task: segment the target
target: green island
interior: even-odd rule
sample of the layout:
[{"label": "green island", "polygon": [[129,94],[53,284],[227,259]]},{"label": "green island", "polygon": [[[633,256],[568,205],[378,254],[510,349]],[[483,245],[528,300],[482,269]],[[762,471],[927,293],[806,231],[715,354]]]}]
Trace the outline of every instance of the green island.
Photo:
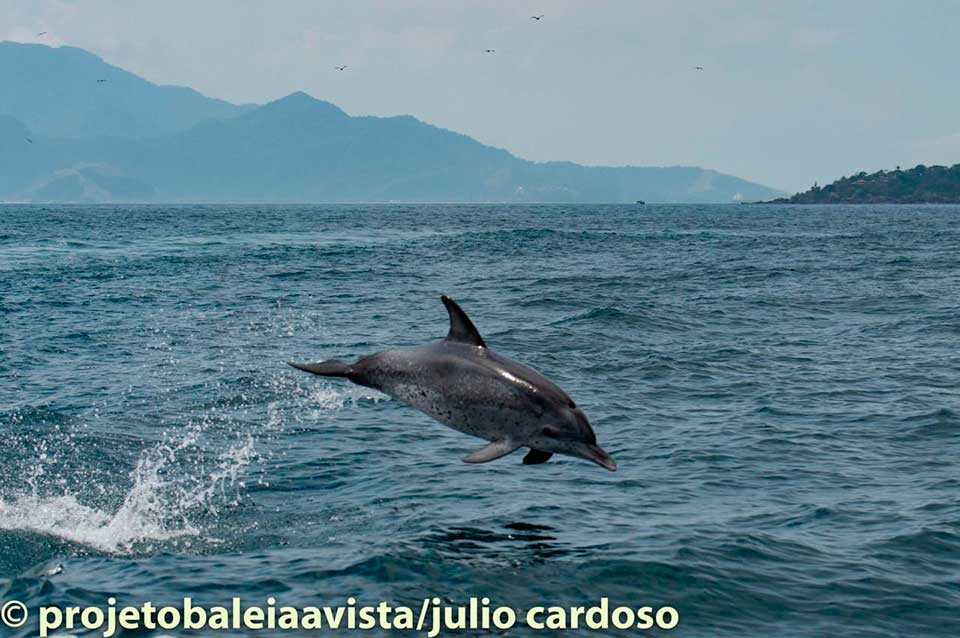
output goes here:
[{"label": "green island", "polygon": [[865,204],[888,203],[892,204],[925,203],[955,204],[960,202],[960,163],[950,167],[940,166],[926,166],[921,164],[911,169],[886,171],[882,170],[871,174],[861,172],[848,177],[842,177],[829,185],[821,186],[816,184],[808,190],[790,197],[774,199],[765,203],[790,204]]}]

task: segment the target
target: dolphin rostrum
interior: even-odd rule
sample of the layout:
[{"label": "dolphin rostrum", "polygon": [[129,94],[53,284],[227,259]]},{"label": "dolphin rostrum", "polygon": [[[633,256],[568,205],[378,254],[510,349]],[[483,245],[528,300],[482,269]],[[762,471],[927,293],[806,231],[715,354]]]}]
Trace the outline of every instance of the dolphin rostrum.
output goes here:
[{"label": "dolphin rostrum", "polygon": [[378,390],[421,411],[436,420],[458,431],[490,441],[487,445],[462,459],[468,463],[482,463],[495,460],[523,447],[530,448],[522,462],[527,465],[544,463],[555,453],[589,460],[611,471],[616,471],[616,461],[597,444],[595,433],[583,412],[568,395],[538,372],[490,350],[465,312],[445,294],[442,300],[449,314],[450,328],[446,339],[416,347],[384,350],[362,358],[351,364],[336,360],[310,364],[289,363],[295,368],[321,376],[346,378],[357,384]]}]

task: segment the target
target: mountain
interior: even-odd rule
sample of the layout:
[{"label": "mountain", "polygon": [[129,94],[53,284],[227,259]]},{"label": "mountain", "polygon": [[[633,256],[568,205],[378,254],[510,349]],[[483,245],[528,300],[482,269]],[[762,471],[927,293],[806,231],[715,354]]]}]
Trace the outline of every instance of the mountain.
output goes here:
[{"label": "mountain", "polygon": [[920,203],[960,203],[960,163],[951,167],[919,165],[903,172],[899,167],[894,171],[881,171],[871,174],[861,172],[849,177],[843,177],[828,185],[821,187],[816,184],[808,191],[785,198],[776,199],[769,203],[810,204],[866,204],[888,203],[895,204]]},{"label": "mountain", "polygon": [[[62,115],[74,123],[55,125],[25,108],[14,109],[0,99],[0,149],[0,199],[20,201],[303,202],[401,201],[436,202],[631,202],[640,199],[652,202],[723,202],[768,199],[783,193],[731,176],[694,167],[588,167],[566,162],[532,163],[457,133],[429,125],[410,116],[385,117],[352,117],[332,104],[299,92],[258,107],[241,107],[215,101],[184,89],[163,88],[109,66],[122,81],[110,82],[126,114],[124,122],[104,123],[81,103],[82,114]],[[106,65],[95,56],[70,48],[65,59],[101,70]],[[22,82],[22,73],[0,77],[5,96],[17,92],[9,87]],[[176,117],[169,103],[158,111],[156,100],[173,95],[183,97]],[[10,51],[23,52],[17,47],[0,47],[0,70],[13,68],[4,58]],[[41,47],[46,55],[64,50]],[[51,78],[69,75],[62,67]],[[164,118],[164,125],[143,123]],[[68,87],[58,90],[66,93],[80,89]],[[158,133],[146,136],[144,126]],[[96,71],[84,77],[95,80]],[[69,103],[57,108],[71,110]]]},{"label": "mountain", "polygon": [[190,88],[157,85],[107,63],[97,56],[84,50],[71,47],[52,48],[44,45],[0,42],[0,112],[17,118],[38,135],[74,138],[99,136],[152,137],[186,129],[205,120],[232,117],[252,108],[206,97]]}]

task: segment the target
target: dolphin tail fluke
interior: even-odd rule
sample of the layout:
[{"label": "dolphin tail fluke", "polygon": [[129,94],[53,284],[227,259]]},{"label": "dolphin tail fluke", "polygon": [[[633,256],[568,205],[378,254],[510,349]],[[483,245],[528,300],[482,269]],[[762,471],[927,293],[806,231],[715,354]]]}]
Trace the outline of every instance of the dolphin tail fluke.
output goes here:
[{"label": "dolphin tail fluke", "polygon": [[321,376],[334,377],[348,377],[352,371],[352,367],[348,364],[338,360],[329,360],[323,362],[308,364],[304,364],[288,362],[288,365],[300,370]]}]

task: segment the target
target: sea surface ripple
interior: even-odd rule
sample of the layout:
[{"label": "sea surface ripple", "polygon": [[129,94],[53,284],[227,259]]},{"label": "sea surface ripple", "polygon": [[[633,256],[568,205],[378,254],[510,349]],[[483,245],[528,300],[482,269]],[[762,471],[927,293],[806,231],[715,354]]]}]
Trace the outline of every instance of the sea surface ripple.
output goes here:
[{"label": "sea surface ripple", "polygon": [[[675,606],[682,622],[670,635],[693,637],[958,636],[960,615],[960,207],[594,206],[442,206],[432,205],[202,206],[1,206],[0,220],[0,598],[45,604],[175,602],[187,594],[203,605],[275,595],[286,605],[337,604],[346,598],[411,604],[433,594],[457,603],[478,595],[521,609],[537,604],[592,605],[603,595],[617,604]],[[469,467],[458,460],[481,444],[373,391],[296,372],[283,361],[356,357],[382,348],[417,344],[446,334],[442,292],[460,301],[493,349],[542,370],[580,403],[621,468],[615,474],[563,457],[526,468],[517,456]],[[564,635],[648,634],[581,630]]]}]

